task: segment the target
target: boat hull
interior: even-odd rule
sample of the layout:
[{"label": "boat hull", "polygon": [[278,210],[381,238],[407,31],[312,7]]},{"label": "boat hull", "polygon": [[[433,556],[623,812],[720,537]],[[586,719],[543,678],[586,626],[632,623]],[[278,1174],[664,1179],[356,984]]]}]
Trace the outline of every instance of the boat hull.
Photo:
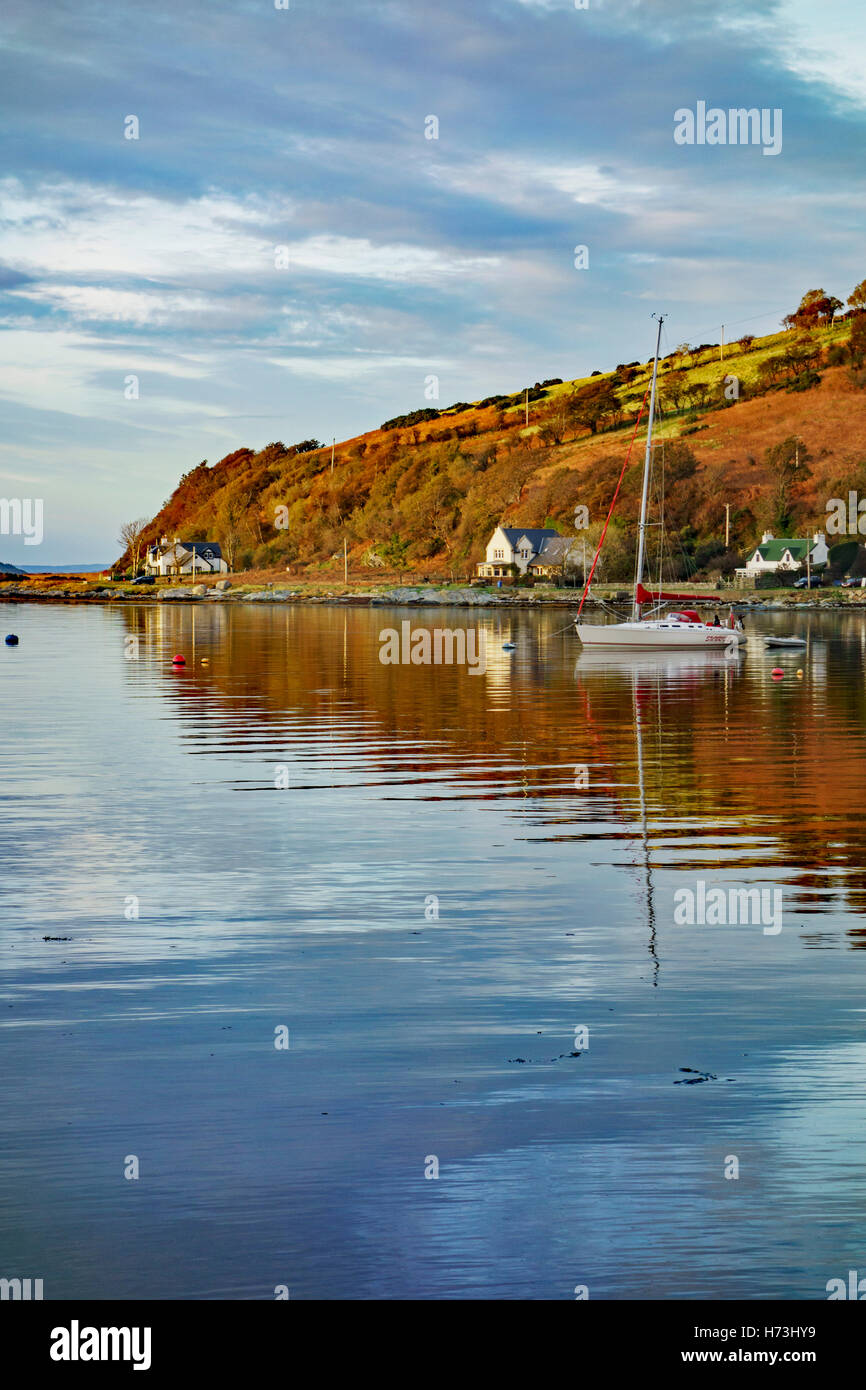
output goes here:
[{"label": "boat hull", "polygon": [[605,624],[575,623],[577,634],[583,645],[611,649],[626,649],[719,650],[723,652],[737,649],[745,640],[744,632],[722,626],[717,627],[696,623],[658,622],[648,621]]}]

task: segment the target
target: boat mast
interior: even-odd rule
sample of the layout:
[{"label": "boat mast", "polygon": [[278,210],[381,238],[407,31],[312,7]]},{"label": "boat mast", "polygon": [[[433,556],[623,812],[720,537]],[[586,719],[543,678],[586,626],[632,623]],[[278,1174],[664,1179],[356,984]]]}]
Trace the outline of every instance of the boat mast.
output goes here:
[{"label": "boat mast", "polygon": [[639,530],[635,588],[633,607],[633,618],[639,621],[641,605],[637,601],[637,587],[642,583],[645,553],[645,536],[647,525],[647,516],[648,494],[656,387],[661,331],[665,315],[659,315],[657,341],[653,366],[644,470]]}]

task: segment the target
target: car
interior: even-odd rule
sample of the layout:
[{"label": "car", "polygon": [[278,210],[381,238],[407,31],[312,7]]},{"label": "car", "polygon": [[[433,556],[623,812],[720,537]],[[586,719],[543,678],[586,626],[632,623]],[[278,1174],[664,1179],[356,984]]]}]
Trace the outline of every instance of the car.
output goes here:
[{"label": "car", "polygon": [[135,585],[153,585],[156,581],[154,575],[142,574],[133,578],[130,582]]},{"label": "car", "polygon": [[810,576],[803,576],[795,581],[793,587],[798,588],[813,588],[822,586],[822,580],[821,575],[813,574]]},{"label": "car", "polygon": [[841,581],[843,587],[863,587],[863,579],[859,577],[848,576]]}]

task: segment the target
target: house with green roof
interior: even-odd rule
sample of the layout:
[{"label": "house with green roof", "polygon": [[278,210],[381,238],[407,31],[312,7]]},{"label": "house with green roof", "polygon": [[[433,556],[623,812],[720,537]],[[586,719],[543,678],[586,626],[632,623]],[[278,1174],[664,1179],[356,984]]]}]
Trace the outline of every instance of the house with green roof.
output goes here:
[{"label": "house with green roof", "polygon": [[825,565],[828,560],[828,550],[824,533],[816,531],[812,538],[775,538],[772,532],[767,531],[762,534],[762,541],[750,555],[744,568],[737,570],[736,574],[754,579],[763,574],[781,571],[799,570],[809,560],[812,567]]}]

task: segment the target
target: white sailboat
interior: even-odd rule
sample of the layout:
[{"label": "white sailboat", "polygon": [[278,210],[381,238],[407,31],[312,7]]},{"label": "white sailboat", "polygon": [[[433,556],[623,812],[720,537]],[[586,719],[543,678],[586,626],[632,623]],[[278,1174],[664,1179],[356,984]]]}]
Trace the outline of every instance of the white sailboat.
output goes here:
[{"label": "white sailboat", "polygon": [[643,585],[652,440],[661,330],[664,316],[659,316],[656,350],[653,365],[643,480],[632,618],[628,621],[613,623],[586,623],[580,617],[592,576],[587,582],[575,624],[578,637],[585,646],[620,650],[658,648],[681,650],[716,650],[735,655],[745,640],[745,633],[735,627],[705,623],[693,608],[683,608],[650,618],[642,618],[642,610],[647,604],[692,603],[702,601],[694,596],[649,591]]}]

